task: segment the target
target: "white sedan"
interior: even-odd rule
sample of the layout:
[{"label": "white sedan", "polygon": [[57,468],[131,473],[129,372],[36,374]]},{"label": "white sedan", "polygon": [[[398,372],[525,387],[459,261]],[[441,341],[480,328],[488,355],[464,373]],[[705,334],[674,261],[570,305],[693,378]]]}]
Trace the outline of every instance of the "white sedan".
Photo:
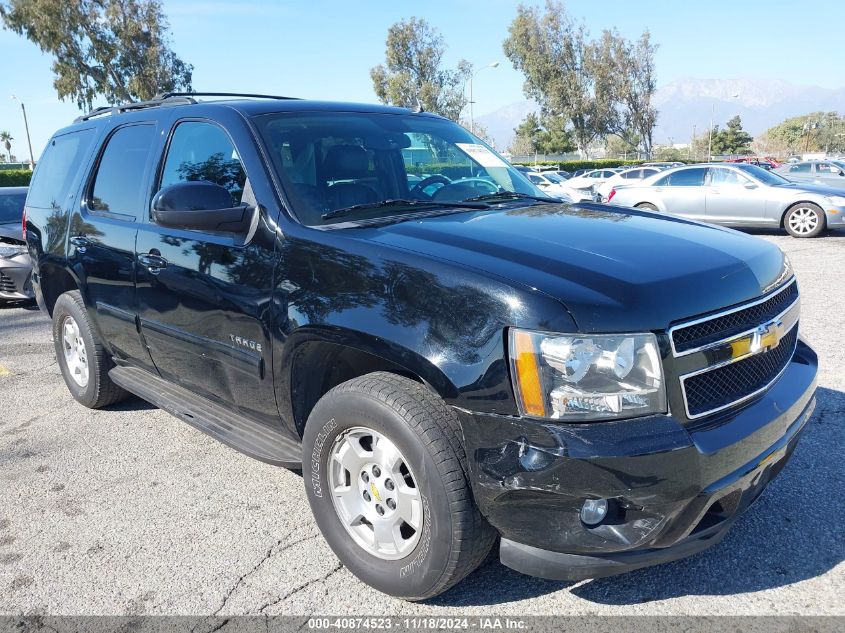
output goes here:
[{"label": "white sedan", "polygon": [[661,171],[660,167],[634,167],[618,173],[613,176],[596,187],[595,190],[599,197],[600,201],[607,201],[611,190],[617,186],[634,184]]},{"label": "white sedan", "polygon": [[590,171],[582,175],[568,179],[563,184],[566,194],[570,196],[574,201],[589,200],[593,199],[595,189],[603,183],[617,174],[617,170],[608,168],[606,169],[599,169]]},{"label": "white sedan", "polygon": [[533,184],[549,195],[557,197],[563,196],[567,196],[568,194],[563,185],[567,182],[565,178],[557,174],[548,172],[528,172],[525,175]]}]

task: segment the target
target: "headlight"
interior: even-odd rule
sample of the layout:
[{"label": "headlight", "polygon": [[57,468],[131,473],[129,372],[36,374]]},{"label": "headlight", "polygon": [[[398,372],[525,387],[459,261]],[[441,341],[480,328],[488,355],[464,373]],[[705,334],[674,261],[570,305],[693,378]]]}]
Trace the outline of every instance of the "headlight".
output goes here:
[{"label": "headlight", "polygon": [[834,206],[845,206],[845,197],[841,196],[827,196],[827,200],[831,202]]},{"label": "headlight", "polygon": [[512,376],[520,410],[523,415],[566,421],[587,421],[633,417],[666,412],[665,388],[656,337],[652,333],[601,335],[556,334],[511,329],[509,344]]},{"label": "headlight", "polygon": [[0,258],[9,258],[17,256],[23,254],[27,252],[27,247],[23,245],[0,245]]}]

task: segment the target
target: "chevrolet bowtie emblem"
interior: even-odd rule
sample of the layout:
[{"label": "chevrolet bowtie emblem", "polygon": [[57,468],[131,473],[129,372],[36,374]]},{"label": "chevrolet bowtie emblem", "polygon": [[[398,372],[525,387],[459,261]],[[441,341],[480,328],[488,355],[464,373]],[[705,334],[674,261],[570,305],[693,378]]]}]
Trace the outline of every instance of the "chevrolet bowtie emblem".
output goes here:
[{"label": "chevrolet bowtie emblem", "polygon": [[782,332],[783,322],[779,320],[775,320],[760,326],[753,332],[749,349],[750,353],[754,354],[763,351],[768,351],[777,347],[782,337]]},{"label": "chevrolet bowtie emblem", "polygon": [[377,488],[374,483],[370,483],[370,488],[372,495],[376,500],[380,502],[381,498]]}]

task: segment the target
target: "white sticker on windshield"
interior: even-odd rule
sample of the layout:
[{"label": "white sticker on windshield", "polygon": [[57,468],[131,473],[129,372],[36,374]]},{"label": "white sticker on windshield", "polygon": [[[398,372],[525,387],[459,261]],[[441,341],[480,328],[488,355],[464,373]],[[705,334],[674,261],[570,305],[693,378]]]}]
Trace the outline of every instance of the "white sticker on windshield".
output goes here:
[{"label": "white sticker on windshield", "polygon": [[462,143],[457,143],[455,145],[480,165],[484,167],[507,167],[507,163],[500,158],[486,147],[480,144]]}]

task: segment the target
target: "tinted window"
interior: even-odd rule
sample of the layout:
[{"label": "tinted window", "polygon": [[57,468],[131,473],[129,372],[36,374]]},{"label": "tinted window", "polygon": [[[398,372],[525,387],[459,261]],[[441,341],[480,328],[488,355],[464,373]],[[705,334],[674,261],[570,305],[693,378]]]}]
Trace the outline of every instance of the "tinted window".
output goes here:
[{"label": "tinted window", "polygon": [[532,183],[536,184],[540,184],[544,182],[543,179],[538,176],[532,175],[528,176]]},{"label": "tinted window", "polygon": [[703,186],[706,168],[692,168],[688,169],[682,169],[672,173],[667,176],[669,186],[692,187]]},{"label": "tinted window", "polygon": [[713,168],[711,171],[711,185],[716,186],[734,186],[743,185],[749,181],[743,176],[731,170],[722,168]]},{"label": "tinted window", "polygon": [[809,173],[811,170],[811,165],[808,163],[800,163],[792,165],[789,169],[789,173]]},{"label": "tinted window", "polygon": [[140,218],[143,204],[142,196],[144,187],[146,166],[155,137],[156,129],[154,125],[133,125],[117,129],[111,136],[100,159],[89,199],[89,210],[127,215]]},{"label": "tinted window", "polygon": [[642,170],[629,170],[631,171],[624,172],[620,174],[623,179],[637,179],[641,178]]},{"label": "tinted window", "polygon": [[26,197],[26,193],[4,194],[0,193],[0,223],[21,222],[23,210]]},{"label": "tinted window", "polygon": [[66,200],[75,177],[94,138],[94,130],[88,129],[69,133],[54,138],[49,143],[37,165],[30,187],[28,204],[35,208],[59,208]]},{"label": "tinted window", "polygon": [[186,181],[205,181],[217,184],[227,189],[232,195],[234,207],[240,204],[246,180],[246,175],[240,157],[226,132],[217,125],[204,122],[189,121],[178,124],[171,139],[161,179],[160,188]]}]

